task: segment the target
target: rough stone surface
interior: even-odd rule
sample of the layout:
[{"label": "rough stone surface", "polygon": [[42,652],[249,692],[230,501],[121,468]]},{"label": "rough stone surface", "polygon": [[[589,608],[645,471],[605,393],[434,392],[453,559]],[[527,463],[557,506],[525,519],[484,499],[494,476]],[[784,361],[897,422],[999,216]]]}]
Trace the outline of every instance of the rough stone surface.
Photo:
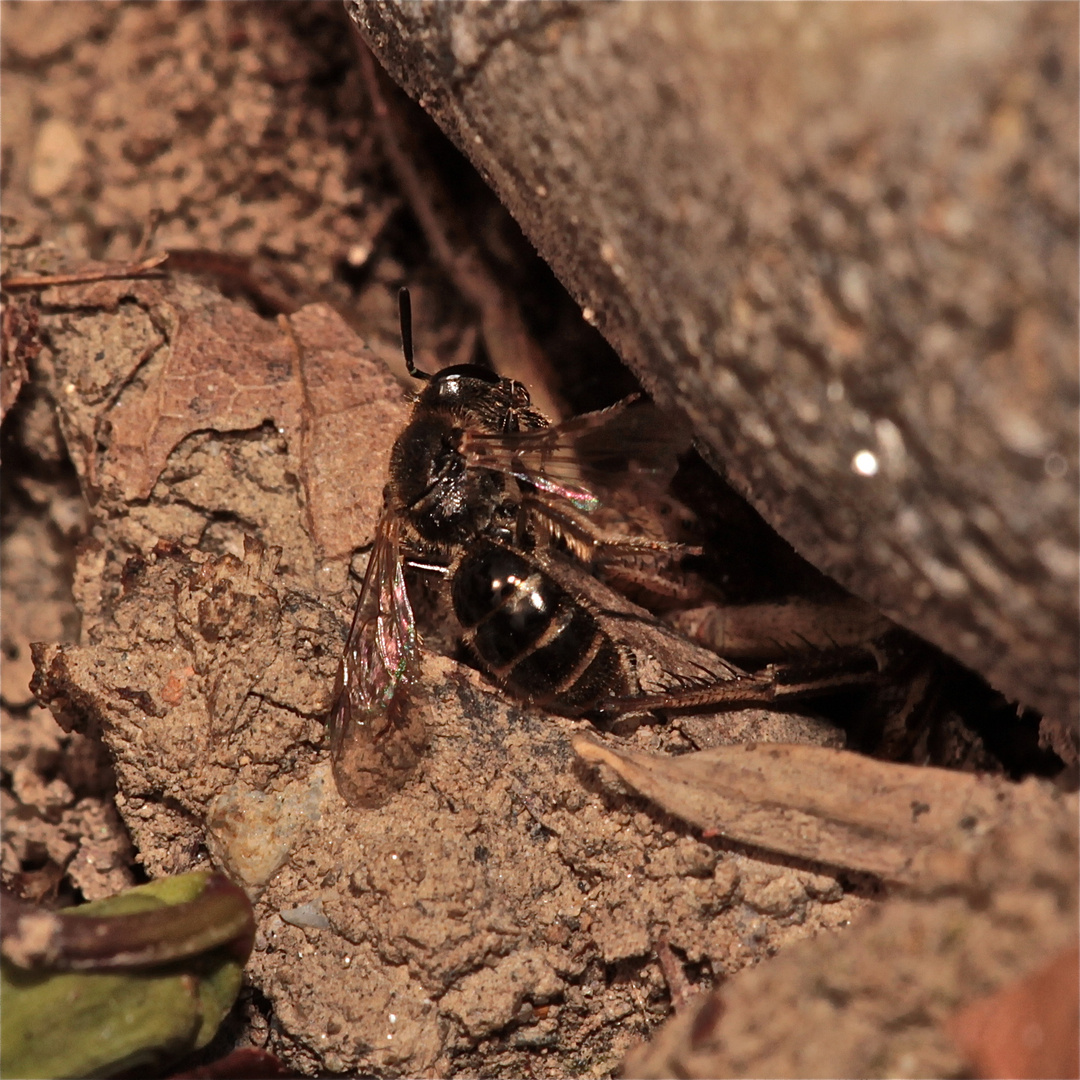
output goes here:
[{"label": "rough stone surface", "polygon": [[1077,580],[1077,8],[1065,4],[931,5],[428,5],[352,2],[352,17],[381,62],[477,165],[557,274],[652,392],[683,407],[715,462],[796,549],[848,587],[1052,718],[1048,732],[1061,748],[1075,735],[1078,657]]}]

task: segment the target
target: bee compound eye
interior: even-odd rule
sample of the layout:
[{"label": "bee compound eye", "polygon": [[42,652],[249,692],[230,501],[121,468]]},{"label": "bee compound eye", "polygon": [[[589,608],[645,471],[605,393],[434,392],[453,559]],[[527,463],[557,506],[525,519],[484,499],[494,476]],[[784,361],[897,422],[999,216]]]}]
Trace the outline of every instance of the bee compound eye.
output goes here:
[{"label": "bee compound eye", "polygon": [[502,381],[497,373],[489,369],[473,364],[462,364],[448,367],[436,372],[433,377],[436,383],[447,387],[447,394],[456,394],[461,392],[463,386],[470,380],[481,382],[487,385],[496,385]]}]

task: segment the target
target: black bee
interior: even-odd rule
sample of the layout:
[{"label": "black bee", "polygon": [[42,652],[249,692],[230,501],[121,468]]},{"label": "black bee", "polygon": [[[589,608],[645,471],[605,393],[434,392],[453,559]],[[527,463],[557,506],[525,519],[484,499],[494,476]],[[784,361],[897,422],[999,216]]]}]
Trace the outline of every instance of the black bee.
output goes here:
[{"label": "black bee", "polygon": [[[586,568],[597,561],[615,564],[685,550],[661,541],[604,534],[589,517],[600,502],[578,477],[583,448],[590,467],[621,464],[627,454],[651,463],[672,452],[671,426],[628,423],[645,404],[632,400],[552,426],[531,404],[526,387],[475,365],[457,365],[428,376],[413,364],[408,293],[401,290],[402,346],[409,372],[426,383],[416,399],[410,421],[395,442],[374,545],[338,673],[330,718],[332,764],[338,789],[349,804],[379,806],[408,777],[424,748],[424,725],[409,696],[419,671],[416,619],[406,582],[406,570],[438,575],[457,637],[485,673],[512,696],[574,717],[606,708],[616,712],[668,704],[672,685],[690,689],[691,706],[704,687],[739,680],[743,674],[710,651],[697,647],[597,580]],[[762,697],[754,679],[745,679],[737,696]]]},{"label": "black bee", "polygon": [[[687,547],[604,531],[591,516],[600,506],[595,490],[611,490],[611,478],[628,459],[647,465],[671,464],[679,447],[661,413],[633,399],[554,425],[532,406],[526,387],[475,365],[457,365],[429,375],[414,367],[408,293],[401,290],[401,328],[406,367],[423,384],[409,422],[393,445],[382,514],[338,674],[329,719],[333,773],[340,793],[352,806],[378,807],[407,780],[425,749],[421,703],[411,700],[419,672],[419,637],[406,575],[425,575],[439,584],[439,601],[458,641],[496,685],[522,700],[572,717],[779,702],[880,683],[885,646],[899,631],[875,617],[867,633],[876,646],[843,645],[831,621],[826,644],[798,663],[769,664],[751,676],[644,610],[600,579],[603,575],[631,585]],[[796,610],[787,629],[802,639],[814,636]],[[601,487],[581,480],[582,467],[608,475]],[[766,637],[776,645],[785,637],[768,622]],[[714,634],[686,627],[695,637],[711,640]]]}]

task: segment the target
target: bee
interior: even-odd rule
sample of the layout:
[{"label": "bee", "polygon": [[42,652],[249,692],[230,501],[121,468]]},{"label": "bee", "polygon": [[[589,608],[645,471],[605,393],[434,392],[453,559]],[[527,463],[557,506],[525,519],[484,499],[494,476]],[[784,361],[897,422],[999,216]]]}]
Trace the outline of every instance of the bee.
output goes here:
[{"label": "bee", "polygon": [[660,540],[605,534],[589,517],[600,505],[594,490],[579,479],[582,459],[592,469],[622,465],[628,450],[650,465],[672,452],[670,426],[635,423],[639,403],[634,399],[554,425],[532,406],[526,387],[475,365],[456,365],[429,375],[414,366],[408,292],[400,291],[402,345],[408,372],[423,383],[408,423],[393,445],[382,514],[337,676],[329,722],[333,772],[340,793],[352,806],[378,806],[406,781],[425,749],[424,725],[413,694],[419,674],[419,634],[405,572],[430,574],[442,583],[442,601],[459,641],[484,673],[511,696],[574,717],[607,709],[617,712],[663,704],[674,680],[699,688],[739,679],[742,673],[710,651],[695,646],[599,581],[588,569],[597,561],[617,566],[686,549]]}]

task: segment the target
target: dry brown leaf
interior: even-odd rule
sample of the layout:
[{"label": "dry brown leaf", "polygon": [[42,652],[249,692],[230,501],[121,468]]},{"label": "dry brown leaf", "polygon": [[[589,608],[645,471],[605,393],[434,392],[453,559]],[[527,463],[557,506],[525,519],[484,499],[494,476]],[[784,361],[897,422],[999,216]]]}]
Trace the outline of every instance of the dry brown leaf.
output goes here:
[{"label": "dry brown leaf", "polygon": [[934,856],[964,846],[963,841],[982,834],[1009,797],[1010,784],[995,778],[878,761],[850,752],[809,745],[755,744],[725,746],[672,758],[621,750],[580,733],[572,740],[575,751],[588,763],[606,765],[631,787],[671,813],[713,834],[797,857],[876,874],[893,881],[911,883],[950,872],[947,862]]},{"label": "dry brown leaf", "polygon": [[[68,398],[63,415],[75,464],[93,488],[124,503],[148,498],[176,447],[194,432],[251,432],[269,421],[281,432],[304,493],[308,525],[321,558],[342,558],[371,535],[381,504],[385,468],[357,468],[356,460],[387,460],[394,433],[402,426],[407,408],[398,385],[338,315],[325,305],[312,305],[291,317],[298,346],[275,324],[188,281],[102,281],[50,290],[46,297],[49,308],[69,311],[58,351],[58,381]],[[104,328],[89,315],[95,309],[116,315]]]},{"label": "dry brown leaf", "polygon": [[[62,333],[56,334],[58,383],[71,405],[62,412],[62,419],[77,429],[66,438],[78,468],[91,486],[125,501],[148,498],[175,446],[197,430],[238,431],[256,429],[267,419],[286,429],[298,426],[300,396],[290,344],[277,327],[252,313],[188,282],[135,280],[109,281],[48,289],[43,298],[48,308],[68,313]],[[104,325],[94,311],[113,315]]]},{"label": "dry brown leaf", "polygon": [[107,415],[112,427],[111,459],[118,480],[126,500],[147,498],[174,448],[190,434],[202,430],[233,431],[255,429],[268,420],[288,429],[298,426],[299,390],[289,346],[276,327],[253,314],[226,303],[195,311],[170,304],[167,353],[157,378],[149,380],[144,393],[125,393]]},{"label": "dry brown leaf", "polygon": [[[361,536],[369,536],[382,503],[391,446],[406,421],[408,406],[400,389],[381,363],[365,353],[363,343],[331,307],[316,303],[298,312],[289,320],[301,348],[307,405],[310,411],[309,434],[305,445],[303,479],[313,539],[326,558],[352,551]],[[357,521],[368,523],[363,532],[358,531]]]}]

